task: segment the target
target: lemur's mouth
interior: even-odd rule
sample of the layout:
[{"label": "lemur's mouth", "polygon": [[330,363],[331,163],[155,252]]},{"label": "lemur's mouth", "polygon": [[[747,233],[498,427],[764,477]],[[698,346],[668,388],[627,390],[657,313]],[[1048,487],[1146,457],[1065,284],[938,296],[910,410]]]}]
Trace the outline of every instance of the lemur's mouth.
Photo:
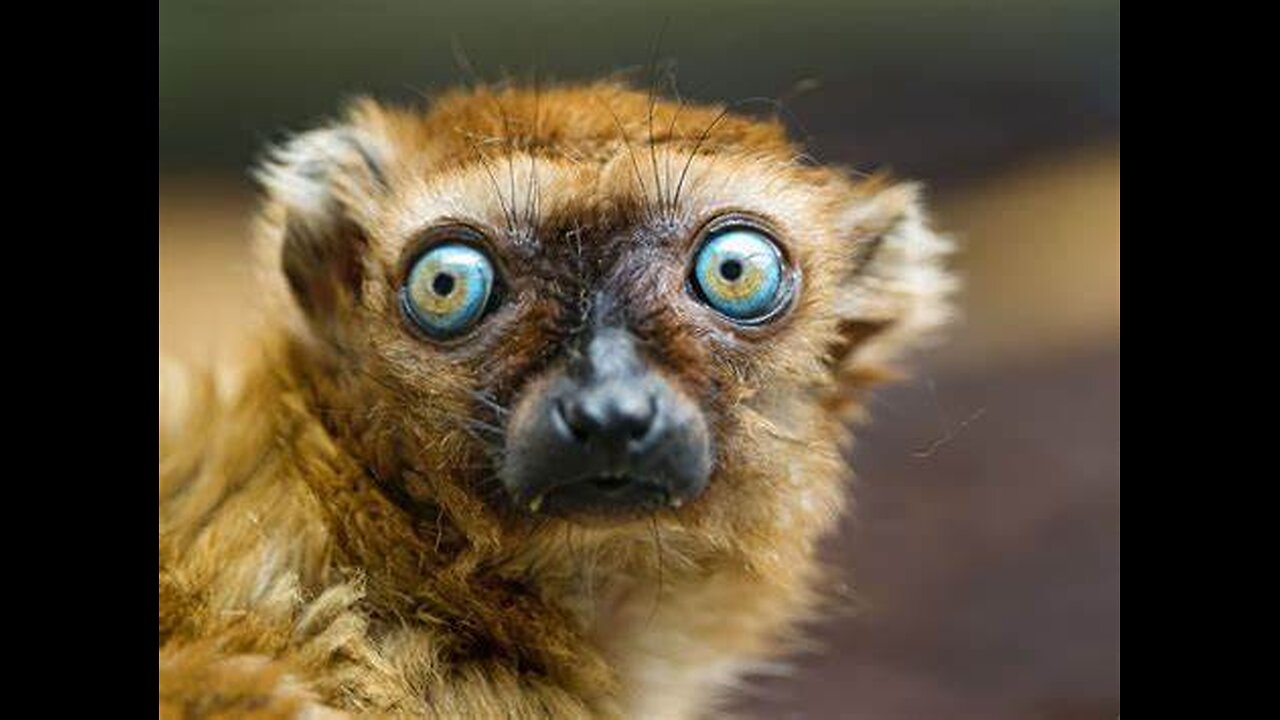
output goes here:
[{"label": "lemur's mouth", "polygon": [[556,486],[531,502],[530,510],[557,515],[590,515],[611,516],[656,510],[663,507],[678,507],[681,503],[680,499],[672,497],[666,485],[658,481],[627,474],[611,474],[586,477]]},{"label": "lemur's mouth", "polygon": [[616,491],[630,484],[632,480],[629,476],[623,475],[606,476],[608,475],[590,478],[584,481],[596,489],[607,492]]}]

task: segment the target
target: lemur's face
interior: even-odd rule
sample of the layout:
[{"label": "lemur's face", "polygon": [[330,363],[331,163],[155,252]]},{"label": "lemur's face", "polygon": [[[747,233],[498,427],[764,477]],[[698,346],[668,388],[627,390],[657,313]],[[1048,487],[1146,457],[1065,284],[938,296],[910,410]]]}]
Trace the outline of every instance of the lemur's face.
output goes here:
[{"label": "lemur's face", "polygon": [[691,208],[687,215],[665,214],[647,203],[627,165],[616,163],[589,169],[551,163],[539,171],[541,218],[525,228],[508,222],[493,190],[466,212],[451,209],[402,248],[394,285],[405,331],[428,352],[478,364],[473,391],[510,412],[485,413],[502,429],[496,471],[513,502],[531,512],[580,517],[630,516],[660,508],[680,506],[703,493],[715,465],[715,446],[734,430],[733,416],[748,376],[761,378],[770,343],[783,342],[803,291],[804,273],[779,221],[764,207],[726,196],[717,202],[692,184],[686,198],[671,198]]},{"label": "lemur's face", "polygon": [[836,502],[831,488],[810,488],[809,478],[836,476],[841,394],[876,358],[875,342],[933,322],[944,283],[931,263],[941,244],[920,223],[911,189],[850,181],[838,172],[804,163],[777,123],[752,121],[711,108],[663,103],[610,86],[571,90],[462,94],[443,99],[429,115],[400,114],[365,105],[346,126],[301,136],[266,176],[275,197],[285,273],[315,335],[331,350],[324,372],[346,406],[339,431],[390,478],[391,490],[408,498],[439,494],[442,485],[469,494],[511,520],[552,516],[597,526],[617,525],[663,513],[688,522]]}]

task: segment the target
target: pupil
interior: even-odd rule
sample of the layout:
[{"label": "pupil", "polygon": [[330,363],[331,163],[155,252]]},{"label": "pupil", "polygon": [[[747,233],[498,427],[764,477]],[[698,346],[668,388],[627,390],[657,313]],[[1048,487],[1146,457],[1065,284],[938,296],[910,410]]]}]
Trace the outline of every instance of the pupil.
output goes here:
[{"label": "pupil", "polygon": [[740,278],[743,273],[743,268],[742,263],[738,260],[733,259],[725,261],[720,267],[721,276],[731,282]]},{"label": "pupil", "polygon": [[455,284],[455,280],[453,276],[444,273],[440,273],[433,278],[432,285],[432,289],[437,295],[446,296],[450,294],[454,288]]}]

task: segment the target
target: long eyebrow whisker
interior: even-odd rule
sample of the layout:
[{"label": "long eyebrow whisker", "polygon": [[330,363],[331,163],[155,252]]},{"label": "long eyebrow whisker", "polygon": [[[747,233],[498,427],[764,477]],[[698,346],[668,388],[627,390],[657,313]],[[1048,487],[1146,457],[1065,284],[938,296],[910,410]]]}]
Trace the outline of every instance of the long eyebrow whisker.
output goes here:
[{"label": "long eyebrow whisker", "polygon": [[[677,97],[678,104],[668,128],[666,138],[664,174],[669,181],[671,170],[671,160],[675,134],[675,130],[680,113],[684,109],[686,102],[680,93],[676,81],[674,64],[668,71],[673,94]],[[678,198],[678,193],[672,195],[667,212],[673,217],[676,212],[676,202]]]},{"label": "long eyebrow whisker", "polygon": [[663,197],[662,185],[659,175],[653,129],[653,121],[657,98],[658,56],[662,41],[670,21],[670,17],[666,16],[655,40],[650,59],[650,76],[647,118],[649,151],[655,185],[655,193],[660,213],[665,203]]},{"label": "long eyebrow whisker", "polygon": [[539,178],[537,170],[538,137],[541,95],[541,87],[535,65],[534,76],[534,99],[532,132],[525,144],[525,150],[530,154],[530,172],[529,189],[527,193],[529,200],[527,204],[530,210],[527,222],[529,228],[534,228],[541,211],[541,194]]},{"label": "long eyebrow whisker", "polygon": [[725,106],[704,129],[689,152],[677,183],[673,203],[678,203],[689,170],[695,157],[714,129],[730,112],[732,106]]},{"label": "long eyebrow whisker", "polygon": [[510,201],[512,212],[508,220],[509,225],[508,232],[514,234],[518,231],[519,225],[516,213],[516,185],[513,154],[514,150],[514,139],[511,131],[509,115],[497,92],[490,90],[489,94],[497,108],[498,116],[501,121],[503,129],[503,141],[506,147],[506,156],[508,168],[510,195]]},{"label": "long eyebrow whisker", "polygon": [[721,122],[733,111],[743,106],[754,103],[764,103],[778,108],[778,101],[771,98],[758,96],[745,98],[728,104],[722,109],[704,129],[688,155],[676,188],[675,197],[677,203],[689,169],[698,152],[709,137],[714,128]]},{"label": "long eyebrow whisker", "polygon": [[603,99],[599,99],[600,104],[610,115],[627,149],[633,170],[641,191],[645,195],[646,205],[652,201],[648,195],[648,189],[644,181],[635,152],[628,135],[620,119],[611,106],[606,103]]},{"label": "long eyebrow whisker", "polygon": [[514,226],[514,208],[509,206],[504,199],[491,165],[488,158],[479,148],[472,138],[464,135],[473,152],[479,160],[489,179],[496,199],[500,206],[509,227]]}]

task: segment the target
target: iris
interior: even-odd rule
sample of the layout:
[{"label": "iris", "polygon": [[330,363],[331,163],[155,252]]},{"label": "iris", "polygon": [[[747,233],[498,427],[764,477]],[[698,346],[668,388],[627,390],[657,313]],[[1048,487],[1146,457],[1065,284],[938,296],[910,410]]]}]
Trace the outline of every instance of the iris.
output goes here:
[{"label": "iris", "polygon": [[774,242],[762,232],[751,227],[734,226],[712,233],[700,249],[694,265],[693,280],[699,294],[707,304],[732,319],[747,322],[763,320],[779,307],[786,298],[784,291],[784,263],[781,253]]},{"label": "iris", "polygon": [[408,316],[428,335],[443,339],[461,334],[472,327],[483,315],[493,291],[494,279],[493,265],[483,252],[468,245],[451,243],[436,246],[425,253],[415,262],[401,291],[401,302]]}]

